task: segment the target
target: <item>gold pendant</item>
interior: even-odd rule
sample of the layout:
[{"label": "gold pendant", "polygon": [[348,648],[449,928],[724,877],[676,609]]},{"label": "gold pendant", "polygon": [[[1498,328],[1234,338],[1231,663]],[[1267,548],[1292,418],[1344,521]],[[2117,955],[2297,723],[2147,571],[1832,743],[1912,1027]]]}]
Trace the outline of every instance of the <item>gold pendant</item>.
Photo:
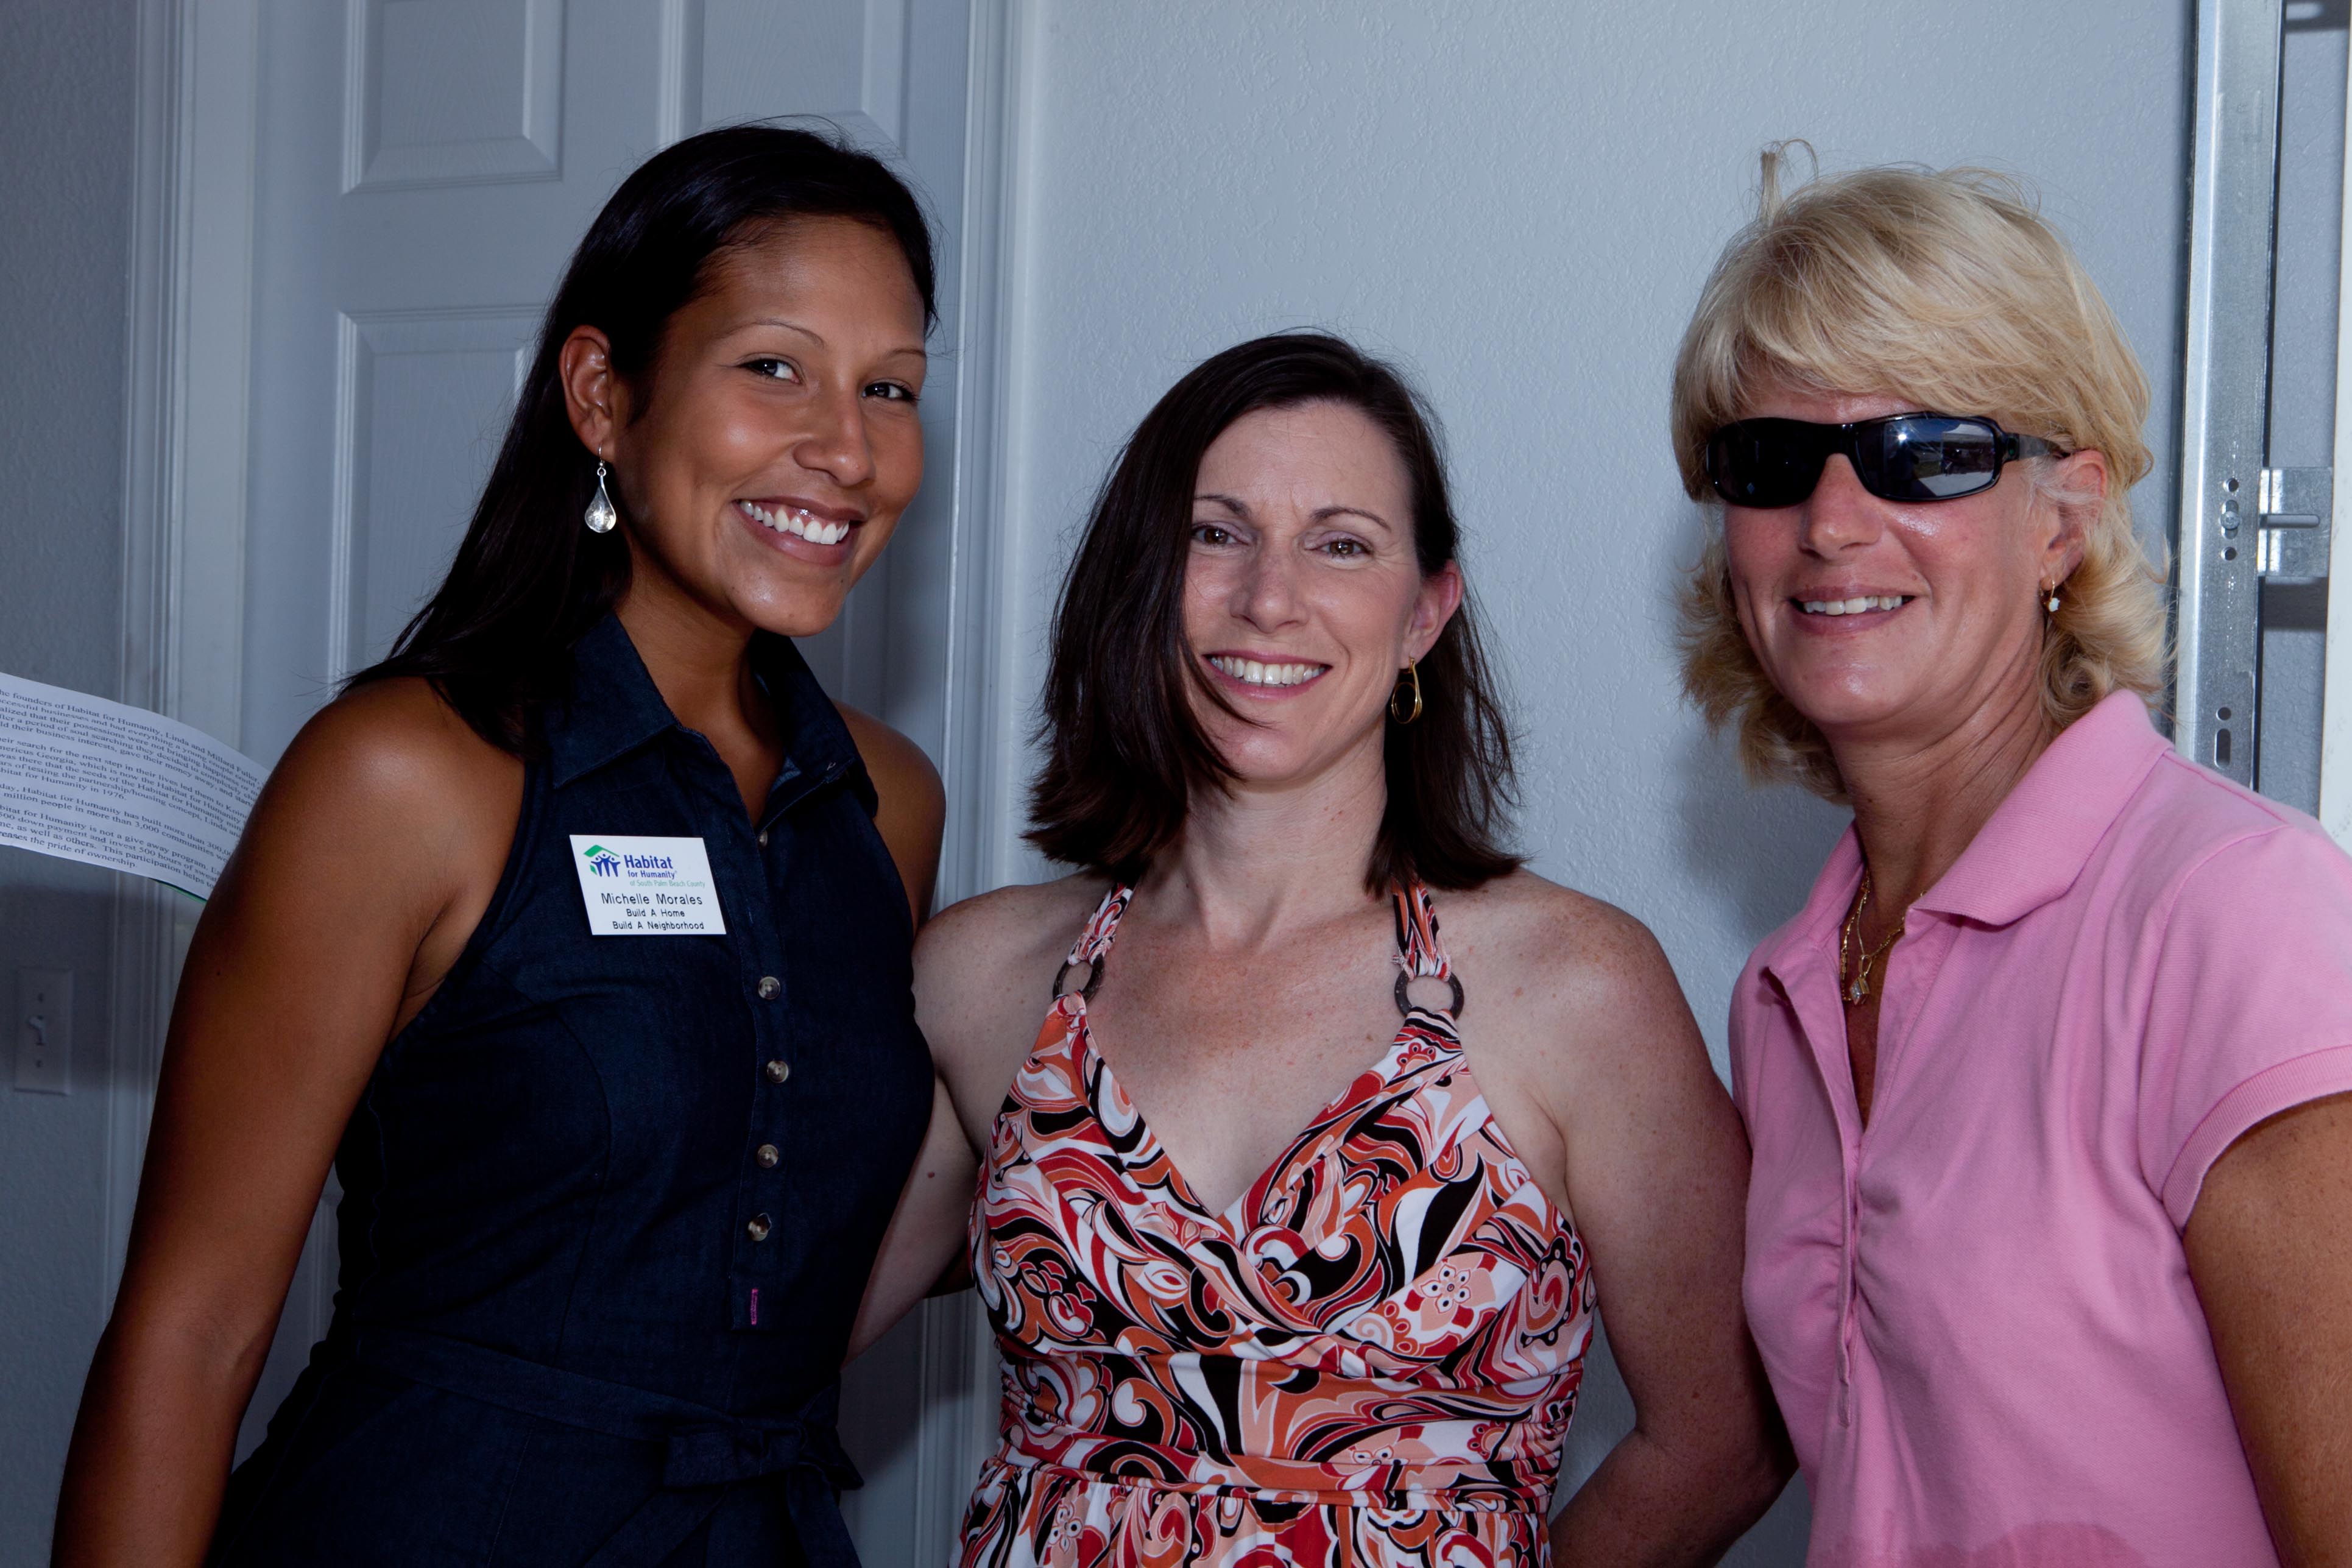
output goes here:
[{"label": "gold pendant", "polygon": [[1847,989],[1845,994],[1848,1005],[1857,1005],[1867,996],[1869,989],[1866,973],[1858,974]]}]

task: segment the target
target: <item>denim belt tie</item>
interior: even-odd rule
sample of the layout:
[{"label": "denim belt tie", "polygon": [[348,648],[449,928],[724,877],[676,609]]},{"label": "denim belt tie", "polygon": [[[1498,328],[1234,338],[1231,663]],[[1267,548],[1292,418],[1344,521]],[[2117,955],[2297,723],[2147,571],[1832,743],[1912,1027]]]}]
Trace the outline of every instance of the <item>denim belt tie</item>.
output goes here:
[{"label": "denim belt tie", "polygon": [[837,1492],[863,1484],[837,1436],[838,1384],[828,1385],[791,1416],[773,1419],[740,1418],[684,1400],[541,1363],[464,1341],[415,1331],[367,1329],[358,1334],[357,1360],[373,1368],[453,1394],[562,1425],[632,1440],[665,1444],[661,1487],[593,1556],[584,1568],[655,1568],[716,1510],[725,1486],[778,1477],[803,1553],[812,1568],[853,1568],[857,1560],[837,1502]]}]

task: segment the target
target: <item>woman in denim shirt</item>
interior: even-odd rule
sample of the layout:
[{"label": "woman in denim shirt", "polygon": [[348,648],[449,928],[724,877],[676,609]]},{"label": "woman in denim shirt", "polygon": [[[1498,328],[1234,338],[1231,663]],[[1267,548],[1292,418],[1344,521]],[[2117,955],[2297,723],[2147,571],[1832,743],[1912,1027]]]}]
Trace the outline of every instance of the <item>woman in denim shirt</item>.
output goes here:
[{"label": "woman in denim shirt", "polygon": [[[75,1433],[56,1552],[78,1563],[426,1563],[853,1564],[835,1492],[854,1479],[833,1431],[837,1372],[866,1275],[930,1110],[929,1060],[912,1020],[908,950],[937,857],[938,782],[909,742],[825,699],[788,639],[823,630],[884,544],[921,479],[920,395],[933,285],[929,239],[913,197],[880,163],[801,132],[744,127],[699,136],[660,153],[623,184],[582,243],[551,310],[506,442],[447,579],[394,647],[303,731],[278,766],[194,939],[175,1014],[130,1261]],[[342,1275],[332,1327],[255,1456],[230,1477],[232,1446],[331,1158],[340,1174]]]}]

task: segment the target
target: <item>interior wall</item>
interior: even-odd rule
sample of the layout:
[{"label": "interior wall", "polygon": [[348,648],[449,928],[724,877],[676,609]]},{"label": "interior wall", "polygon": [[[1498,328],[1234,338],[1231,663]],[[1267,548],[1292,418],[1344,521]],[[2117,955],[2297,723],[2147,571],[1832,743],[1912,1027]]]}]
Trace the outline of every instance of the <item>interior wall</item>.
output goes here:
[{"label": "interior wall", "polygon": [[[1041,679],[1044,618],[1089,497],[1133,424],[1177,375],[1206,354],[1258,332],[1304,324],[1333,329],[1407,367],[1445,421],[1471,584],[1516,697],[1525,793],[1520,837],[1541,872],[1627,908],[1658,932],[1722,1067],[1728,989],[1751,946],[1796,910],[1845,816],[1790,790],[1751,791],[1677,694],[1671,596],[1701,542],[1702,514],[1681,492],[1664,429],[1672,355],[1704,276],[1726,238],[1752,214],[1759,149],[1778,138],[1806,137],[1829,170],[1888,161],[1990,164],[2029,175],[2117,310],[2155,384],[2150,443],[2168,455],[2177,422],[2190,6],[2135,0],[2074,0],[2057,34],[2046,4],[2012,0],[1946,9],[1844,0],[1765,6],[1681,0],[1627,5],[1591,0],[1193,0],[1182,5],[1037,0],[1022,9],[1008,391],[1008,595],[1014,616],[1001,733],[1022,733]],[[1631,1423],[1623,1388],[1605,1364],[1591,1375],[1568,1458],[1572,1485]],[[1732,1561],[1800,1562],[1804,1507],[1796,1487]],[[2144,528],[2161,538],[2173,508],[2168,456],[2135,498]],[[1011,839],[1001,862],[1013,878],[1047,873]],[[1033,759],[1009,752],[1011,800]]]},{"label": "interior wall", "polygon": [[[1584,0],[1192,0],[1185,5],[1022,0],[1007,364],[1006,660],[997,688],[1005,735],[1024,732],[1040,673],[1043,620],[1087,498],[1135,419],[1184,367],[1249,333],[1303,323],[1333,327],[1407,364],[1445,417],[1469,543],[1467,565],[1517,696],[1527,784],[1522,836],[1541,870],[1630,908],[1658,930],[1720,1059],[1727,989],[1748,946],[1792,910],[1842,818],[1789,792],[1749,793],[1675,697],[1667,599],[1700,534],[1664,446],[1664,390],[1674,341],[1716,248],[1748,212],[1756,150],[1769,139],[1809,136],[1831,168],[1886,160],[1993,162],[2032,175],[2122,316],[2158,390],[2151,434],[2167,460],[2137,498],[2151,533],[2171,514],[2189,5],[2074,0],[2063,37],[2028,0],[1946,13],[1845,0],[1755,8],[1691,0],[1619,7]],[[5,0],[0,27],[0,669],[103,694],[119,683],[122,378],[135,52],[131,5]],[[0,1563],[42,1562],[58,1464],[101,1308],[108,876],[0,849],[0,1004],[12,1005],[17,965],[68,966],[78,976],[74,1095],[0,1094]],[[1570,1460],[1581,1475],[1630,1417],[1605,1367],[1590,1381]],[[1801,1505],[1787,1502],[1736,1562],[1797,1561]],[[1005,822],[996,863],[1008,875],[1042,875]],[[1030,760],[1013,747],[1001,759],[1012,801]]]},{"label": "interior wall", "polygon": [[[68,0],[12,0],[0,15],[0,671],[110,697],[118,690],[126,324],[135,46],[133,7]],[[86,1364],[102,1322],[109,987],[113,875],[2,847],[0,854],[0,1564],[45,1563],[57,1485]],[[71,1092],[64,1097],[14,1090],[16,973],[22,966],[70,969],[75,978]]]}]

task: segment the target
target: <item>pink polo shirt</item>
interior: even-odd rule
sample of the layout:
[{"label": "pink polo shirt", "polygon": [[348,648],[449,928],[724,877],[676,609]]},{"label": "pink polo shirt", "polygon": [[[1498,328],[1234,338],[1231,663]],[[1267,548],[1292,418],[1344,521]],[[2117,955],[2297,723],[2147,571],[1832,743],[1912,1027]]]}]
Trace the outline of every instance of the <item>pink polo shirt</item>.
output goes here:
[{"label": "pink polo shirt", "polygon": [[1801,913],[1758,948],[1736,989],[1729,1020],[1734,1090],[1753,1146],[1745,1305],[1812,1496],[1811,1564],[1878,1568],[2195,1568],[2276,1563],[2179,1241],[2208,1168],[2242,1131],[2283,1109],[2352,1088],[2352,864],[2311,821],[2183,761],[2156,734],[2137,697],[2119,692],[2072,726],[2038,760],[1948,873],[1914,908],[1885,974],[1873,1118],[1861,1126],[1837,990],[1838,933],[1862,870],[1851,832],[1832,855]]}]

